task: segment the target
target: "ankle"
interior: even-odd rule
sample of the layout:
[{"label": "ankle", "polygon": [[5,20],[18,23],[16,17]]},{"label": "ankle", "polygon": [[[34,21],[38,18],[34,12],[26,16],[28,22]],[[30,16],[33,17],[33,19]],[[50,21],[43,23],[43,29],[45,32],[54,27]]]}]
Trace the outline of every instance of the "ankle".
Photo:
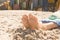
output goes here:
[{"label": "ankle", "polygon": [[38,25],[38,30],[42,29],[43,25],[44,24],[40,23]]}]

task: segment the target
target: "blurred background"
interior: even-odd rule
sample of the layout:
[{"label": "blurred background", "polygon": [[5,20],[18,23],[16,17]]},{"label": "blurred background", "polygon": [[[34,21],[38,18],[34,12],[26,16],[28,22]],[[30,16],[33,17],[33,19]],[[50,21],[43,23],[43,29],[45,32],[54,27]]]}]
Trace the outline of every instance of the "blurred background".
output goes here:
[{"label": "blurred background", "polygon": [[58,10],[60,2],[60,0],[0,0],[0,10],[29,10],[42,11],[49,11],[53,12]]}]

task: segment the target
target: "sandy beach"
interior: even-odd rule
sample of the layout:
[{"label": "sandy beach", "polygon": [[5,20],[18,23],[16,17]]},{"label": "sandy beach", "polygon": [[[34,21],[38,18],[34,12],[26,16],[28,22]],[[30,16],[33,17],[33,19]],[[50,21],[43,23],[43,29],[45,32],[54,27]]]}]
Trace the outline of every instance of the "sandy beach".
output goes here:
[{"label": "sandy beach", "polygon": [[29,15],[27,14],[32,14],[36,16],[38,19],[39,20],[46,18],[47,18],[54,13],[50,12],[46,12],[38,11],[27,11],[23,10],[19,11],[18,9],[18,11],[14,10],[9,10],[7,11],[0,11],[0,40],[60,40],[60,28],[56,28],[51,30],[43,31],[45,30],[34,30],[28,29],[24,30],[24,27],[21,21],[21,19],[24,14]]}]

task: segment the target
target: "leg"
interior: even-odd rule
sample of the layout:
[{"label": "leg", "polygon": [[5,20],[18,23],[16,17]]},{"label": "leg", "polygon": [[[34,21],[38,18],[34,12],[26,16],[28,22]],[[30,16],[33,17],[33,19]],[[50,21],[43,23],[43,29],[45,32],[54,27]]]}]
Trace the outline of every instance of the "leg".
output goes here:
[{"label": "leg", "polygon": [[54,22],[46,23],[42,23],[44,24],[38,23],[38,21],[37,17],[34,16],[30,14],[29,17],[29,23],[31,28],[34,29],[39,29],[37,30],[41,29],[46,30],[52,29],[57,27],[57,24],[53,23]]},{"label": "leg", "polygon": [[42,26],[41,29],[46,30],[52,29],[57,27],[57,24],[56,24],[52,22],[48,23],[44,23],[46,24],[43,23],[43,28]]}]

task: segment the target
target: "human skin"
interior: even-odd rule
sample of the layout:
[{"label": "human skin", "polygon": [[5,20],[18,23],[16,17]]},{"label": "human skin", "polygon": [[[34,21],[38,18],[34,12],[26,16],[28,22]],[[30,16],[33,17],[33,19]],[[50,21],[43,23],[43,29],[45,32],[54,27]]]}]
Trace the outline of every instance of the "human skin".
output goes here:
[{"label": "human skin", "polygon": [[[47,30],[52,29],[58,27],[56,23],[52,22],[48,23],[39,23],[37,17],[36,17],[31,14],[28,15],[30,16],[25,15],[26,17],[25,19],[24,16],[22,18],[25,20],[22,20],[23,24],[25,27],[26,29],[27,27],[32,29],[33,30],[38,30],[42,29],[43,30]],[[29,18],[26,20],[26,19],[28,16]],[[27,20],[28,20],[28,21],[27,22]]]}]

